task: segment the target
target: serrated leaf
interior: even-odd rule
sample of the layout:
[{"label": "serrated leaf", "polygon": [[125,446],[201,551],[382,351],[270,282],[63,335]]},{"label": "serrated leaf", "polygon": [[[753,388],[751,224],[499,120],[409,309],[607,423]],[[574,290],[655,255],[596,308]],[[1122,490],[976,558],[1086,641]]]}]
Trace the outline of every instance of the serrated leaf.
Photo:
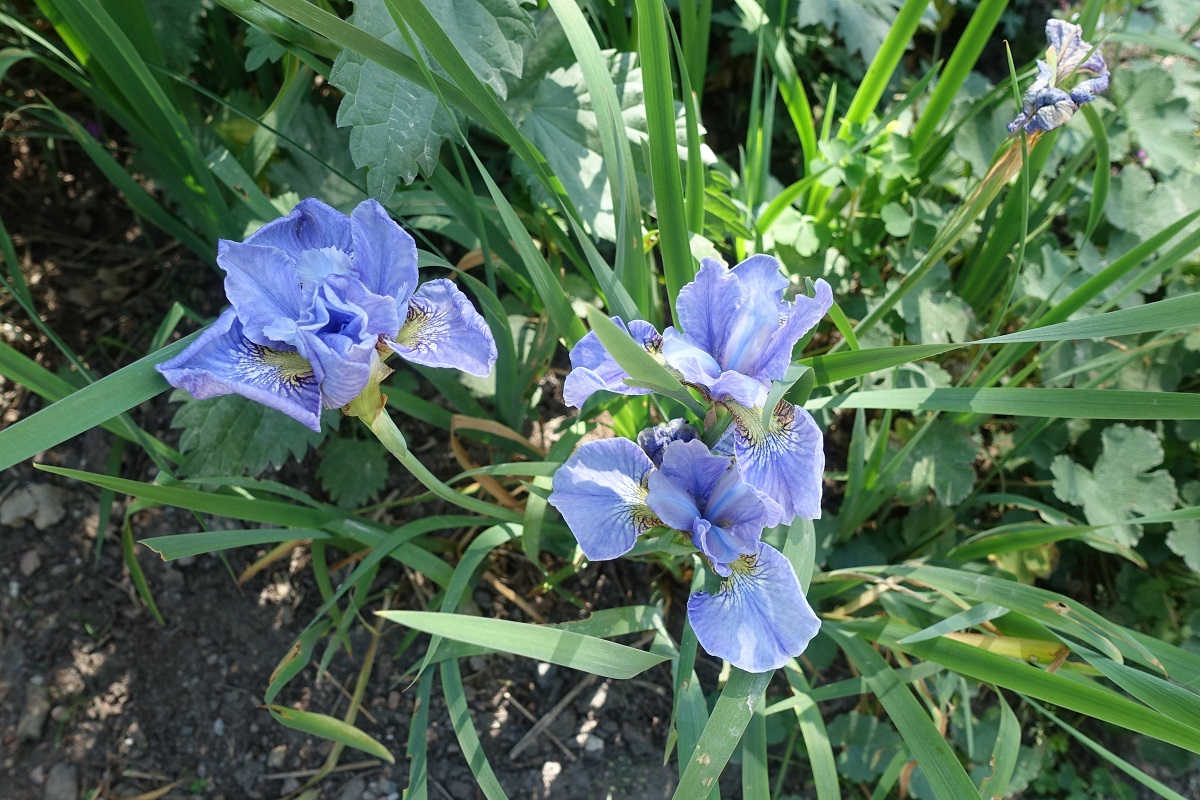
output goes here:
[{"label": "serrated leaf", "polygon": [[269,466],[278,467],[283,465],[289,457],[302,458],[310,446],[317,446],[325,437],[282,413],[237,395],[231,395],[205,400],[197,400],[182,392],[175,392],[171,398],[184,400],[172,422],[172,426],[183,430],[180,439],[180,449],[186,457],[180,468],[181,475],[193,477],[249,474],[255,477]]},{"label": "serrated leaf", "polygon": [[267,174],[273,186],[278,190],[294,192],[301,197],[316,197],[334,207],[346,212],[366,197],[358,187],[366,184],[365,172],[356,167],[350,155],[351,132],[337,128],[324,108],[306,103],[298,107],[288,126],[287,134],[292,141],[279,140],[280,154],[269,164]]},{"label": "serrated leaf", "polygon": [[1105,207],[1105,216],[1111,224],[1142,239],[1148,239],[1163,230],[1164,220],[1177,221],[1200,207],[1200,175],[1179,172],[1170,180],[1156,182],[1150,173],[1136,164],[1129,164],[1113,177]]},{"label": "serrated leaf", "polygon": [[799,4],[798,24],[802,27],[810,25],[821,25],[831,31],[836,30],[850,53],[859,52],[868,63],[872,60],[889,32],[891,25],[903,3],[898,0],[805,0]]},{"label": "serrated leaf", "polygon": [[[1166,470],[1148,471],[1162,462],[1164,453],[1158,437],[1149,430],[1118,424],[1105,429],[1102,435],[1102,451],[1091,471],[1061,454],[1050,466],[1054,476],[1053,491],[1060,500],[1083,508],[1087,521],[1092,524],[1121,523],[1133,517],[1165,512],[1175,507],[1177,497],[1174,479]],[[1129,523],[1112,525],[1099,533],[1125,546],[1135,546],[1142,536],[1142,525]]]},{"label": "serrated leaf", "polygon": [[874,717],[851,711],[834,719],[827,728],[831,740],[844,748],[837,758],[839,773],[850,780],[859,781],[869,781],[881,775],[901,745],[900,737],[893,727]]},{"label": "serrated leaf", "polygon": [[903,469],[909,474],[908,485],[900,494],[910,502],[915,502],[923,498],[929,489],[933,490],[939,502],[947,506],[954,506],[966,498],[975,482],[974,461],[980,446],[979,437],[952,422],[939,419],[931,423],[932,430],[926,432],[911,454]]},{"label": "serrated leaf", "polygon": [[287,51],[283,46],[258,27],[251,25],[247,30],[245,41],[247,52],[245,57],[244,68],[248,71],[256,70],[268,61],[272,63],[278,62]]},{"label": "serrated leaf", "polygon": [[205,39],[205,31],[198,21],[211,5],[211,0],[182,3],[171,0],[145,0],[144,8],[164,59],[163,66],[172,72],[187,73]]},{"label": "serrated leaf", "polygon": [[[1173,553],[1181,557],[1194,572],[1200,573],[1200,520],[1187,520],[1174,523],[1171,531],[1167,534],[1166,543]],[[1192,481],[1182,486],[1180,493],[1183,503],[1191,506],[1200,505],[1200,481]]]},{"label": "serrated leaf", "polygon": [[389,459],[386,450],[375,440],[347,439],[332,439],[322,449],[322,459],[317,474],[324,488],[334,502],[345,508],[357,508],[373,498],[385,485],[388,473]]},{"label": "serrated leaf", "polygon": [[[329,82],[346,93],[337,115],[338,126],[352,126],[351,152],[355,165],[367,168],[368,193],[383,202],[390,196],[398,179],[410,184],[419,171],[433,171],[442,142],[454,135],[454,123],[435,95],[393,72],[350,51],[343,51],[335,61]],[[531,19],[516,0],[426,0],[428,10],[455,43],[475,74],[503,100],[507,97],[506,77],[519,78],[522,71],[522,43],[534,34]],[[356,0],[351,23],[403,52],[410,52],[383,0]]]},{"label": "serrated leaf", "polygon": [[1170,174],[1180,167],[1195,172],[1200,164],[1200,137],[1195,136],[1200,120],[1200,109],[1190,109],[1188,100],[1178,91],[1173,73],[1158,62],[1139,60],[1124,65],[1113,73],[1111,95],[1120,107],[1132,135],[1146,155],[1150,167],[1163,174]]}]

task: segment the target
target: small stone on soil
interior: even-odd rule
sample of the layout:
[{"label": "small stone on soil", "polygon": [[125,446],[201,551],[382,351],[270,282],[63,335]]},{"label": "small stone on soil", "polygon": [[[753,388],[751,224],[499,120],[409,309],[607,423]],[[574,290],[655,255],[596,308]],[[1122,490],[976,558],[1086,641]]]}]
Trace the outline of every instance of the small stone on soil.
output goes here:
[{"label": "small stone on soil", "polygon": [[73,764],[58,763],[51,768],[46,782],[44,794],[45,800],[78,800],[79,795],[78,774],[77,768]]},{"label": "small stone on soil", "polygon": [[47,689],[43,686],[31,683],[28,688],[25,705],[19,720],[16,733],[18,739],[26,741],[35,741],[41,737],[46,718],[50,710],[50,704]]},{"label": "small stone on soil", "polygon": [[366,790],[366,781],[360,777],[356,777],[344,786],[337,796],[337,800],[360,800]]},{"label": "small stone on soil", "polygon": [[29,550],[22,555],[19,562],[19,570],[23,577],[30,577],[41,565],[41,560],[39,555],[36,550]]}]

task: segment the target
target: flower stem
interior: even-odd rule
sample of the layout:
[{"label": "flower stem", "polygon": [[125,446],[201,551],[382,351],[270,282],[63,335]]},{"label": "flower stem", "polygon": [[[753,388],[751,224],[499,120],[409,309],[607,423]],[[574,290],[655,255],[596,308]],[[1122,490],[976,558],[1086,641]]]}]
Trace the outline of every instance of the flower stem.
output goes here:
[{"label": "flower stem", "polygon": [[441,481],[410,451],[405,438],[386,411],[381,410],[370,420],[362,419],[389,452],[422,484],[438,497],[466,510],[500,520],[521,523],[524,519],[521,513],[462,494]]}]

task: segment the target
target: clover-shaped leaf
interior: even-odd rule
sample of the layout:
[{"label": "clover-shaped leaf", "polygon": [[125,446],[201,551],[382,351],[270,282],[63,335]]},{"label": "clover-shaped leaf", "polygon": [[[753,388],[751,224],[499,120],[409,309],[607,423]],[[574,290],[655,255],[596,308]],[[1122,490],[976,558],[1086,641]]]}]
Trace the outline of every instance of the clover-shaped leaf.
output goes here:
[{"label": "clover-shaped leaf", "polygon": [[1174,480],[1166,470],[1149,471],[1163,461],[1164,453],[1157,435],[1147,429],[1118,424],[1105,429],[1102,435],[1102,452],[1091,471],[1064,455],[1057,457],[1050,467],[1054,476],[1053,489],[1056,496],[1064,502],[1083,507],[1085,518],[1093,525],[1119,523],[1099,530],[1098,534],[1126,546],[1135,546],[1142,536],[1142,526],[1128,521],[1136,517],[1169,511],[1175,506],[1177,495]]}]

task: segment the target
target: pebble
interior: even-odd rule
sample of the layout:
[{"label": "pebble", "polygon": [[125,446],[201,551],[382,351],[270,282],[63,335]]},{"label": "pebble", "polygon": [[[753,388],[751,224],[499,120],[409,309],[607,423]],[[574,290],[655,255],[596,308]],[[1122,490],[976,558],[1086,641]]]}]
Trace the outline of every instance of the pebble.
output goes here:
[{"label": "pebble", "polygon": [[42,531],[58,523],[65,517],[66,511],[64,502],[66,493],[60,488],[47,484],[36,484],[18,489],[10,494],[0,505],[0,525],[9,526],[26,519],[32,519],[37,530]]},{"label": "pebble", "polygon": [[366,781],[360,777],[356,777],[346,784],[338,794],[335,800],[361,800],[366,790]]},{"label": "pebble", "polygon": [[606,744],[605,740],[601,737],[593,734],[586,737],[583,746],[585,753],[592,754],[599,754],[603,752]]},{"label": "pebble", "polygon": [[79,800],[79,784],[77,768],[73,764],[58,763],[51,768],[45,784],[44,800]]},{"label": "pebble", "polygon": [[294,793],[300,788],[301,784],[296,778],[286,778],[283,782],[280,788],[280,796],[285,797]]},{"label": "pebble", "polygon": [[267,765],[272,769],[280,769],[284,766],[288,749],[286,745],[278,745],[270,750],[267,760]]},{"label": "pebble", "polygon": [[19,562],[19,570],[22,576],[29,577],[41,566],[41,560],[37,551],[31,549],[22,555]]},{"label": "pebble", "polygon": [[35,741],[41,737],[47,716],[50,710],[50,704],[47,690],[44,686],[31,683],[28,688],[25,705],[18,722],[16,733],[18,739],[26,741]]},{"label": "pebble", "polygon": [[222,737],[225,733],[226,727],[223,719],[219,718],[213,722],[212,729],[215,736]]}]

